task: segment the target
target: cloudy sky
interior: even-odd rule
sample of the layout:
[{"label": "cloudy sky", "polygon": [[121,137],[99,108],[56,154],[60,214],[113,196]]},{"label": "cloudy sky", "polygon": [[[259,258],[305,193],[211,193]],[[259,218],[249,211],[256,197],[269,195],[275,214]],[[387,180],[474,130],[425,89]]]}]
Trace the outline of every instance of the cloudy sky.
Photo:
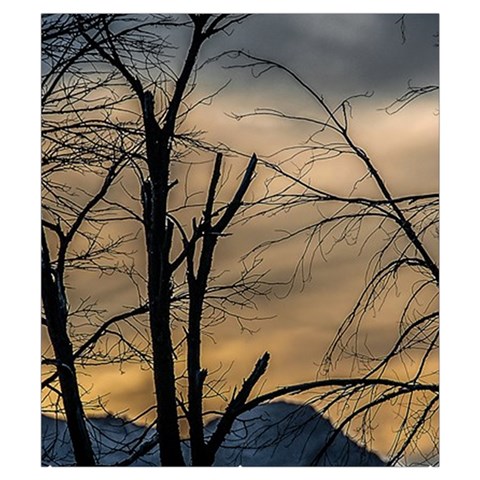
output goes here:
[{"label": "cloudy sky", "polygon": [[[438,108],[436,96],[427,97],[396,115],[390,116],[381,110],[406,90],[409,80],[414,85],[438,84],[438,49],[435,45],[439,18],[434,15],[411,15],[406,18],[406,42],[402,41],[398,15],[313,15],[254,15],[235,28],[231,35],[211,41],[204,53],[203,59],[227,49],[243,49],[251,53],[286,65],[333,105],[345,97],[372,91],[375,95],[354,102],[351,123],[356,141],[371,155],[394,194],[429,193],[438,190]],[[205,340],[203,358],[208,371],[225,370],[228,385],[240,384],[262,352],[270,351],[272,358],[264,390],[287,384],[311,380],[318,375],[318,365],[343,318],[349,313],[365,282],[365,272],[371,252],[360,252],[358,247],[346,248],[334,249],[325,260],[318,256],[312,257],[311,278],[307,283],[297,282],[285,299],[285,289],[276,290],[270,300],[260,298],[252,315],[269,319],[252,323],[253,335],[242,331],[235,321],[228,321],[215,329],[215,341]],[[226,69],[231,63],[222,60],[221,64],[213,64],[200,73],[198,83],[201,92],[209,92],[231,79],[229,86],[218,95],[212,104],[194,112],[189,122],[206,131],[205,136],[210,142],[227,144],[235,150],[266,157],[283,147],[302,144],[311,133],[308,126],[264,118],[248,118],[239,122],[231,118],[230,113],[245,114],[260,108],[278,108],[296,115],[321,115],[312,100],[285,75],[269,72],[257,79],[248,70]],[[115,411],[127,409],[132,416],[153,404],[151,373],[127,364],[120,373],[118,367],[98,367],[85,382],[92,385],[91,397],[108,393],[108,408]],[[316,211],[306,210],[300,215],[282,215],[273,222],[250,222],[240,229],[232,229],[234,239],[221,243],[216,258],[215,271],[235,270],[238,258],[257,242],[271,239],[273,228],[291,230],[315,219]],[[309,176],[315,185],[339,192],[349,192],[359,177],[360,171],[354,162],[337,160],[316,166]],[[303,251],[305,237],[271,249],[265,254],[264,263],[272,265],[269,280],[283,282],[290,278]],[[368,325],[368,332],[373,348],[381,346],[392,330],[389,320],[397,315],[405,298],[400,295],[386,302],[380,315]],[[122,287],[103,280],[99,290],[104,292],[104,303],[115,302],[115,293],[126,295]],[[258,198],[264,188],[260,172],[251,192],[252,198]],[[83,299],[91,285],[90,280],[78,286],[73,294]],[[207,408],[219,408],[218,399],[208,402]],[[347,374],[349,367],[340,365],[337,375]],[[369,193],[375,193],[369,185],[359,185]],[[178,56],[182,51],[183,40],[179,39]],[[177,32],[171,32],[171,39],[177,39]],[[232,165],[243,160],[232,158]],[[381,452],[382,429],[378,447]],[[431,245],[434,256],[437,247]]]},{"label": "cloudy sky", "polygon": [[404,88],[409,79],[418,84],[438,82],[438,52],[433,47],[435,40],[434,35],[438,33],[438,15],[409,15],[405,27],[406,42],[402,43],[401,28],[397,22],[400,15],[373,15],[369,14],[343,15],[315,15],[311,14],[283,15],[253,15],[229,38],[225,39],[225,46],[235,48],[244,48],[258,56],[263,56],[287,65],[295,71],[301,72],[303,78],[322,92],[344,96],[371,90],[383,95],[395,95]]},{"label": "cloudy sky", "polygon": [[[211,41],[203,53],[202,60],[228,49],[242,49],[252,54],[286,65],[333,106],[346,97],[369,92],[369,96],[352,101],[351,128],[355,141],[368,152],[395,195],[438,192],[438,100],[436,95],[427,96],[395,115],[388,115],[383,109],[406,91],[409,83],[416,86],[438,84],[437,15],[408,15],[405,20],[405,42],[398,22],[399,15],[252,15],[228,35]],[[205,338],[203,358],[209,372],[224,371],[227,385],[239,385],[265,350],[273,356],[263,391],[283,385],[311,380],[317,377],[319,364],[338,327],[353,306],[365,283],[365,274],[372,251],[361,251],[358,246],[334,248],[324,259],[319,255],[311,257],[309,281],[295,283],[286,297],[287,288],[277,288],[268,300],[262,297],[249,315],[265,319],[248,324],[256,334],[244,332],[234,320],[219,325],[214,332],[215,341]],[[197,91],[206,95],[229,81],[229,85],[217,95],[212,104],[196,109],[186,125],[205,130],[205,139],[214,144],[226,144],[234,150],[249,155],[254,152],[275,162],[286,160],[285,154],[271,155],[283,148],[300,145],[313,133],[311,127],[298,122],[285,122],[266,117],[248,117],[238,122],[231,116],[248,114],[259,108],[274,108],[293,115],[322,116],[312,99],[282,72],[268,72],[257,79],[249,69],[232,69],[232,60],[224,59],[200,71]],[[125,365],[121,370],[116,366],[97,367],[82,379],[91,399],[105,394],[109,409],[133,416],[153,405],[151,372],[134,365]],[[300,215],[284,213],[273,220],[253,221],[232,230],[232,238],[220,244],[215,261],[215,271],[235,272],[240,257],[257,244],[270,239],[282,229],[291,231],[317,219],[316,209],[305,209]],[[343,194],[356,190],[373,196],[376,192],[368,181],[356,185],[363,172],[352,159],[321,162],[307,176],[314,186]],[[306,238],[300,237],[294,241],[280,244],[261,255],[270,272],[268,279],[273,282],[285,282],[290,278],[303,252]],[[405,294],[400,292],[385,303],[380,314],[369,321],[367,333],[373,349],[381,348],[392,331],[391,319],[398,316]],[[126,285],[113,283],[103,277],[96,288],[102,306],[109,310],[115,305],[135,304],[135,291],[130,298]],[[84,276],[72,291],[72,303],[91,294],[92,277]],[[264,194],[268,172],[260,171],[249,194],[252,200]],[[179,43],[176,54],[180,58],[185,46],[185,32],[170,32],[171,40]],[[202,189],[205,171],[199,168],[197,176],[189,179],[189,189]],[[232,180],[246,160],[240,155],[231,157]],[[376,448],[382,453],[383,440],[388,437],[388,429],[378,429]],[[349,365],[340,365],[336,375],[348,375]],[[207,402],[207,408],[220,408],[219,398]],[[293,172],[297,164],[286,161],[285,168]],[[309,159],[308,154],[295,160],[303,163]],[[437,246],[431,243],[432,255],[437,256]]]}]

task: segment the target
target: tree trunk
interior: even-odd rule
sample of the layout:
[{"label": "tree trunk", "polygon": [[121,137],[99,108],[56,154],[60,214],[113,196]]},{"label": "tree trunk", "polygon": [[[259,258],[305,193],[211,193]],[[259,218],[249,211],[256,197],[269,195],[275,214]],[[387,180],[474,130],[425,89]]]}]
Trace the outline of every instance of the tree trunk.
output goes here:
[{"label": "tree trunk", "polygon": [[194,280],[191,284],[189,291],[190,297],[189,311],[188,350],[187,362],[188,368],[188,402],[189,424],[191,455],[191,461],[193,466],[203,466],[208,465],[205,461],[205,449],[202,400],[203,396],[203,385],[206,375],[206,371],[201,369],[200,359],[201,345],[201,321],[203,304],[204,292],[198,288],[197,281]]},{"label": "tree trunk", "polygon": [[174,355],[170,329],[170,309],[171,285],[168,271],[168,266],[165,261],[164,252],[160,251],[158,245],[162,245],[158,233],[152,234],[148,245],[149,279],[150,327],[151,331],[154,367],[154,378],[157,407],[157,429],[159,437],[159,442],[161,462],[163,466],[183,466],[184,464],[181,448],[176,399],[176,387],[174,367]]},{"label": "tree trunk", "polygon": [[147,162],[150,178],[144,185],[143,197],[144,209],[144,220],[147,247],[149,311],[154,365],[154,378],[157,407],[157,427],[159,442],[161,463],[165,466],[185,466],[181,448],[176,399],[176,381],[174,367],[174,354],[170,326],[170,305],[172,293],[172,268],[169,258],[172,240],[173,226],[168,217],[168,204],[170,153],[174,136],[177,116],[185,89],[190,78],[201,46],[207,37],[202,34],[202,29],[209,16],[194,19],[194,31],[189,49],[166,113],[163,126],[161,129],[155,117],[153,93],[139,89],[143,115],[147,154]]},{"label": "tree trunk", "polygon": [[152,95],[147,91],[144,104],[144,116],[147,147],[147,154],[150,177],[143,186],[144,224],[145,225],[148,269],[149,318],[154,366],[154,379],[157,410],[157,430],[159,439],[160,457],[163,466],[184,466],[184,462],[181,447],[176,400],[176,386],[174,366],[174,354],[170,328],[170,305],[172,292],[171,271],[169,259],[172,237],[172,224],[168,221],[167,208],[169,168],[169,156],[168,145],[162,142],[162,133],[154,119]]},{"label": "tree trunk", "polygon": [[76,464],[80,466],[92,466],[96,464],[92,446],[86,426],[85,418],[80,396],[75,367],[72,346],[67,333],[67,314],[66,299],[62,282],[51,267],[49,255],[45,237],[42,235],[42,300],[49,334],[55,354],[64,408]]}]

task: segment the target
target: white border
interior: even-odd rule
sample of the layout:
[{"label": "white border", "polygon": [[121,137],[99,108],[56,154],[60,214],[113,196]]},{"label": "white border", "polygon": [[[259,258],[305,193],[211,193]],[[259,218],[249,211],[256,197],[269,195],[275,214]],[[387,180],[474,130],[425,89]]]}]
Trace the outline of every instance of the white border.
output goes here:
[{"label": "white border", "polygon": [[[40,0],[30,9],[48,13],[70,13],[113,12],[120,13],[124,12],[147,13],[161,12],[174,13],[295,13],[395,13],[403,12],[408,13],[435,13],[441,8],[438,0],[342,0],[333,1],[321,0],[314,2],[307,0],[299,0],[294,2],[285,0],[251,0],[226,2],[222,0],[180,0],[174,1],[168,0],[159,2],[140,0],[134,2],[125,0],[72,0],[67,2],[63,0]],[[460,0],[457,4],[461,3],[467,0]]]},{"label": "white border", "polygon": [[[269,475],[317,478],[321,475],[350,479],[355,475],[377,478],[432,478],[459,473],[464,478],[471,478],[476,466],[478,423],[476,399],[479,320],[475,301],[478,296],[478,236],[475,194],[478,190],[480,158],[476,144],[478,137],[476,114],[478,75],[476,71],[479,44],[478,19],[471,1],[446,2],[417,0],[337,1],[248,1],[228,3],[228,12],[279,13],[441,13],[441,259],[442,263],[441,324],[441,467],[436,469],[333,469],[323,470],[303,468],[209,469],[197,470],[141,469],[142,478],[223,478],[227,475],[232,478],[252,477]],[[116,1],[96,0],[78,1],[40,0],[33,2],[16,2],[2,8],[1,48],[2,136],[2,228],[3,278],[2,299],[7,308],[2,313],[1,376],[2,388],[0,417],[2,446],[1,473],[32,473],[31,478],[89,477],[93,479],[109,477],[127,478],[138,473],[129,469],[49,469],[40,469],[40,435],[38,423],[39,375],[37,368],[40,351],[38,321],[40,292],[39,255],[39,142],[40,14],[48,12],[149,12],[158,10],[183,13],[188,11],[223,12],[225,1]]]}]

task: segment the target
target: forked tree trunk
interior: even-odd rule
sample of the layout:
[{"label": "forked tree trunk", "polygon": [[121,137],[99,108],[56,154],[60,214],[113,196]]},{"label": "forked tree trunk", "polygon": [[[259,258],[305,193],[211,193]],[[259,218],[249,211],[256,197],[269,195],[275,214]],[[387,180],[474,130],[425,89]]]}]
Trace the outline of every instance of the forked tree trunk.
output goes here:
[{"label": "forked tree trunk", "polygon": [[154,379],[157,408],[157,429],[159,441],[160,459],[163,466],[181,466],[185,465],[181,449],[176,394],[176,382],[174,366],[174,354],[171,333],[170,305],[172,294],[172,270],[169,258],[172,240],[173,226],[168,217],[168,205],[170,156],[177,115],[186,86],[193,70],[198,53],[205,38],[202,34],[203,21],[194,28],[191,44],[167,111],[164,124],[161,129],[155,117],[153,93],[137,87],[142,104],[147,154],[147,161],[150,179],[146,181],[143,187],[144,221],[146,234],[148,273],[148,288],[150,327],[154,365]]}]

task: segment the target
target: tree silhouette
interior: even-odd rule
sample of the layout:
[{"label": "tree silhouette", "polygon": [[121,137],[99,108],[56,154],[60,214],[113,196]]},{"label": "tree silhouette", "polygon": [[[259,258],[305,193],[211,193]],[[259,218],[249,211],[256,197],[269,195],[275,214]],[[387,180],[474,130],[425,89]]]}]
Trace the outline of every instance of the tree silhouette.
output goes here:
[{"label": "tree silhouette", "polygon": [[[202,399],[207,371],[201,368],[201,323],[215,248],[241,206],[254,175],[257,157],[252,155],[234,195],[226,204],[218,205],[216,198],[221,181],[223,153],[218,151],[200,219],[192,218],[190,233],[169,209],[169,194],[179,181],[170,179],[171,162],[182,154],[178,144],[194,143],[196,138],[178,132],[179,124],[189,111],[183,103],[188,90],[194,87],[197,57],[203,44],[210,38],[242,20],[243,16],[192,15],[183,23],[162,16],[154,19],[102,15],[98,16],[47,16],[44,20],[44,54],[45,74],[43,83],[44,199],[42,246],[42,265],[44,320],[54,352],[54,358],[44,358],[43,363],[57,369],[42,384],[61,397],[78,465],[93,465],[95,461],[85,422],[75,365],[76,360],[98,361],[99,354],[91,352],[103,335],[111,334],[111,326],[147,313],[152,357],[132,344],[122,329],[116,332],[120,346],[115,345],[116,356],[108,361],[129,361],[135,356],[152,363],[155,384],[158,441],[163,465],[184,465],[179,429],[178,379],[174,366],[178,351],[172,340],[172,315],[179,286],[187,288],[188,318],[184,339],[187,347],[188,410],[184,411],[189,425],[192,461],[194,465],[210,464],[234,417],[230,406],[210,442],[204,440]],[[68,330],[72,328],[75,317],[104,316],[90,304],[81,311],[71,312],[66,285],[67,269],[91,269],[114,275],[125,274],[134,284],[142,275],[133,268],[119,265],[118,256],[125,255],[120,249],[138,237],[126,234],[108,242],[101,235],[101,230],[112,222],[133,221],[141,223],[146,246],[146,301],[103,322],[73,350]],[[161,26],[186,26],[192,29],[190,45],[179,74],[168,72],[155,82],[146,79],[154,70],[155,61],[147,57],[162,51],[163,39],[154,32],[143,32]],[[133,202],[115,202],[107,196],[122,179],[121,174],[128,167],[139,177],[141,214],[128,207]],[[67,181],[70,170],[103,177],[101,187],[93,194],[79,188],[75,193]],[[232,398],[231,405],[243,404],[269,362],[266,353],[238,393]],[[138,106],[132,120],[119,122],[115,116],[133,100]],[[231,288],[253,288],[259,282],[248,273]],[[131,91],[120,98],[114,89],[120,81]],[[72,244],[78,236],[86,244],[80,252],[74,252]],[[148,58],[149,62],[143,71],[135,66]],[[83,204],[73,199],[76,195],[86,197]],[[155,96],[164,108],[156,111]],[[51,385],[59,376],[60,390]],[[173,85],[171,91],[164,87],[165,80]]]},{"label": "tree silhouette", "polygon": [[[336,405],[354,405],[338,420],[338,432],[354,427],[361,417],[364,444],[378,408],[395,408],[403,420],[391,450],[390,463],[398,463],[428,430],[438,409],[438,373],[426,366],[438,349],[438,312],[435,305],[440,272],[429,247],[438,227],[438,193],[394,197],[374,162],[350,135],[349,112],[353,97],[333,108],[290,68],[240,51],[228,51],[205,60],[204,48],[246,19],[245,15],[191,15],[177,18],[169,15],[47,15],[43,16],[42,57],[42,319],[45,335],[43,392],[46,413],[64,414],[77,466],[101,464],[92,447],[93,426],[88,421],[79,370],[85,367],[136,362],[152,371],[155,396],[155,436],[140,443],[127,438],[118,448],[129,454],[121,464],[128,465],[158,445],[162,466],[186,465],[181,430],[186,425],[192,465],[210,465],[238,416],[262,403],[313,390],[320,410],[328,414]],[[264,352],[242,384],[226,402],[213,432],[205,437],[205,397],[219,395],[217,379],[202,364],[202,338],[212,326],[231,315],[241,319],[235,308],[249,305],[274,287],[260,271],[260,252],[303,233],[311,235],[306,248],[318,239],[319,244],[334,236],[336,244],[350,239],[351,234],[373,219],[374,231],[384,232],[383,245],[374,244],[370,275],[357,303],[341,326],[323,362],[325,376],[318,380],[292,385],[255,395],[254,390],[267,370],[270,355]],[[318,131],[302,149],[321,156],[355,155],[379,193],[373,197],[341,196],[305,180],[307,165],[294,174],[283,166],[249,152],[238,156],[232,149],[210,145],[188,121],[197,107],[209,102],[216,92],[196,97],[199,76],[206,64],[226,58],[237,67],[282,72],[309,94],[320,110],[319,118],[306,118],[273,110],[259,110],[251,114],[312,123]],[[258,221],[259,210],[264,216],[309,205],[321,206],[319,222],[257,246],[251,253],[253,260],[234,281],[222,282],[213,269],[218,244],[230,241],[231,227],[238,219]],[[370,309],[396,284],[400,271],[411,270],[418,276],[398,324],[398,336],[381,359],[361,349],[359,330]],[[272,179],[283,178],[288,186],[251,201],[249,195],[259,167]],[[98,274],[109,287],[121,285],[128,293],[128,300],[115,307],[102,305]],[[354,359],[357,370],[349,379],[327,376],[333,364],[344,356]],[[415,370],[401,379],[390,365],[413,354]],[[200,166],[206,175],[200,192],[191,193],[186,185]],[[228,179],[225,166],[235,155],[242,166],[239,180]],[[188,31],[188,44],[172,45],[170,32]],[[335,439],[334,433],[313,462],[319,463]],[[73,292],[88,283],[92,294],[83,299]],[[328,140],[319,143],[317,135],[328,133]]]},{"label": "tree silhouette", "polygon": [[[327,413],[340,405],[348,405],[339,418],[337,432],[347,431],[367,445],[374,429],[374,418],[384,409],[396,412],[398,427],[389,451],[388,464],[411,463],[413,458],[435,464],[438,460],[438,422],[439,394],[438,377],[439,317],[438,304],[439,270],[436,251],[439,231],[439,194],[434,192],[397,196],[392,194],[375,162],[350,133],[352,105],[357,98],[368,98],[370,94],[357,95],[343,100],[333,107],[295,72],[283,65],[238,51],[227,53],[243,60],[235,67],[252,69],[261,75],[275,71],[293,80],[293,85],[308,94],[318,109],[318,116],[288,114],[276,109],[258,109],[250,113],[236,115],[236,119],[263,115],[291,122],[299,121],[312,127],[305,142],[276,153],[287,153],[286,159],[263,161],[276,177],[288,180],[288,184],[275,192],[272,187],[264,202],[273,216],[287,210],[298,216],[298,210],[312,205],[317,208],[319,219],[258,246],[251,254],[256,255],[278,244],[306,235],[305,247],[291,281],[295,283],[300,271],[309,269],[308,251],[325,255],[336,246],[361,244],[362,251],[371,252],[365,285],[350,313],[341,324],[321,363],[321,373],[329,379],[284,388],[259,397],[254,403],[267,401],[281,393],[297,393],[323,386],[330,388],[316,399],[320,411]],[[322,187],[322,180],[311,176],[312,164],[329,159],[340,160],[353,157],[364,167],[355,185],[368,182],[372,195],[356,196],[354,187],[349,196]],[[389,318],[396,335],[386,338],[384,348],[380,353],[370,348],[366,334],[369,317],[378,312],[392,291],[407,292],[399,318]],[[385,109],[387,114],[395,114],[417,98],[438,91],[438,86],[411,88]],[[331,376],[335,366],[349,361],[353,378],[339,379]],[[335,438],[335,432],[317,456],[313,464],[318,464]],[[309,157],[303,164],[301,158],[305,153]],[[428,447],[419,444],[427,438]]]}]

